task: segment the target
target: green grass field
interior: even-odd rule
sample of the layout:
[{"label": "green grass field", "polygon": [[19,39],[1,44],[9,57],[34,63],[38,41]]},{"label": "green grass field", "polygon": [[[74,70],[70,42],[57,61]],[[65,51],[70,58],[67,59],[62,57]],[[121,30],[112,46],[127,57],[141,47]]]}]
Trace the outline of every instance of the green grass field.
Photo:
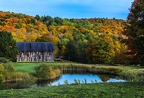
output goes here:
[{"label": "green grass field", "polygon": [[62,63],[64,62],[55,62],[41,63],[38,62],[34,63],[21,63],[13,62],[15,72],[16,71],[23,72],[34,73],[35,72],[34,69],[35,67],[41,65],[41,64],[54,65],[52,66],[57,65],[67,65],[71,64],[67,62]]},{"label": "green grass field", "polygon": [[126,83],[100,83],[92,84],[70,85],[56,86],[40,87],[36,87],[25,89],[19,89],[1,90],[0,93],[0,98],[144,98],[144,83],[138,83],[128,82]]},{"label": "green grass field", "polygon": [[34,68],[39,65],[43,63],[13,63],[14,65],[14,70],[17,71],[23,72],[34,73]]},{"label": "green grass field", "polygon": [[22,63],[12,62],[14,66],[14,70],[20,72],[24,72],[33,73],[36,71],[33,69],[37,66],[38,66],[42,64],[53,65],[53,66],[58,65],[60,66],[65,65],[72,65],[70,64],[77,65],[91,66],[100,67],[112,67],[119,68],[125,71],[136,71],[134,72],[140,71],[144,71],[144,68],[128,66],[117,66],[105,65],[101,64],[101,65],[88,64],[84,64],[69,62],[55,62],[41,63],[38,62],[34,63]]}]

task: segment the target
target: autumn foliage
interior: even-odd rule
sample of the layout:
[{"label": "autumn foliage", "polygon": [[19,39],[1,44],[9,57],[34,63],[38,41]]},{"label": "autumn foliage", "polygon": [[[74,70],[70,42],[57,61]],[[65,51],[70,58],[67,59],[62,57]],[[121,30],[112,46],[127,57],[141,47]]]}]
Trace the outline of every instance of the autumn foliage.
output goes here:
[{"label": "autumn foliage", "polygon": [[60,58],[61,58],[73,61],[87,63],[112,63],[116,54],[121,52],[122,51],[126,48],[124,44],[120,42],[126,37],[122,34],[124,26],[126,25],[126,21],[118,19],[99,18],[79,19],[72,19],[55,17],[53,18],[49,16],[42,16],[36,15],[35,17],[26,15],[24,14],[19,14],[8,12],[2,12],[1,10],[0,15],[0,30],[4,30],[12,33],[12,34],[14,38],[17,42],[31,42],[31,41],[35,42],[40,41],[49,42],[49,41],[54,43],[55,47],[55,57]]}]

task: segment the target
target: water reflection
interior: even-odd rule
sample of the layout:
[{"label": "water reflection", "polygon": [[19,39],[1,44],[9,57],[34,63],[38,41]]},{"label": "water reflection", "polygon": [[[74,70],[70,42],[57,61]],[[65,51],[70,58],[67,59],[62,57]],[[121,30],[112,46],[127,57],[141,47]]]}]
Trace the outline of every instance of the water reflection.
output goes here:
[{"label": "water reflection", "polygon": [[108,75],[97,75],[93,74],[79,73],[73,74],[75,73],[66,73],[64,74],[63,74],[59,77],[55,79],[44,81],[36,81],[38,82],[34,84],[30,83],[17,82],[11,83],[4,83],[0,85],[0,88],[1,90],[4,89],[14,88],[12,89],[26,88],[36,86],[47,86],[51,85],[53,86],[64,85],[65,83],[69,84],[73,84],[76,82],[73,80],[77,80],[77,81],[82,84],[87,83],[93,83],[108,82],[126,82],[126,80],[121,79],[114,77],[116,76]]},{"label": "water reflection", "polygon": [[73,80],[77,80],[81,83],[86,83],[84,82],[89,83],[95,82],[93,83],[98,82],[98,83],[103,82],[126,82],[126,80],[115,78],[114,76],[110,75],[101,75],[87,74],[62,74],[60,77],[55,80],[41,81],[37,82],[37,85],[40,86],[46,86],[50,85],[54,86],[61,85],[65,84],[66,80],[68,84],[73,84],[76,82]]}]

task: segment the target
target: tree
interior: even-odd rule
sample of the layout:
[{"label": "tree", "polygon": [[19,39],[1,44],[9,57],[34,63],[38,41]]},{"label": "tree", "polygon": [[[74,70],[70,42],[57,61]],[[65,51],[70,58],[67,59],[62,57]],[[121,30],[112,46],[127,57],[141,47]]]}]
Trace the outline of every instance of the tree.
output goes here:
[{"label": "tree", "polygon": [[128,23],[128,25],[126,26],[124,34],[128,36],[128,38],[127,42],[128,48],[132,50],[132,53],[136,55],[133,60],[134,62],[132,63],[144,65],[144,0],[135,0],[132,4],[130,11],[130,12],[127,19]]},{"label": "tree", "polygon": [[66,48],[64,55],[65,59],[72,61],[76,61],[77,53],[77,49],[74,41],[71,40],[67,43]]},{"label": "tree", "polygon": [[121,47],[119,42],[109,35],[102,35],[98,37],[97,40],[98,41],[96,41],[89,46],[87,50],[88,50],[87,52],[88,56],[87,59],[89,63],[113,63],[113,61],[115,54],[119,53],[122,49],[122,47]]},{"label": "tree", "polygon": [[52,71],[52,67],[44,64],[41,65],[35,68],[36,74],[36,76],[40,79],[41,79],[45,80],[50,78],[50,72]]},{"label": "tree", "polygon": [[11,33],[4,31],[0,31],[0,57],[3,57],[11,59],[16,59],[16,54],[17,56],[18,52],[16,45],[16,42],[13,38],[11,34]]}]

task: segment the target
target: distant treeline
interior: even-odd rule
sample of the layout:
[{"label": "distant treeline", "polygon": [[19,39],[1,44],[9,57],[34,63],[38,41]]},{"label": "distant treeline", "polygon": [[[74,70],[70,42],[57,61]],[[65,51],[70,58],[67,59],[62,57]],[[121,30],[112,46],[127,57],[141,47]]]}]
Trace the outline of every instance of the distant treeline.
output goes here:
[{"label": "distant treeline", "polygon": [[32,42],[30,41],[36,42],[40,41],[41,42],[53,42],[55,46],[55,57],[77,62],[88,63],[126,63],[125,58],[123,62],[122,58],[124,58],[125,54],[121,56],[121,54],[126,48],[126,47],[122,42],[122,38],[126,38],[122,33],[124,28],[126,24],[125,20],[118,19],[112,18],[114,19],[102,18],[76,19],[72,19],[56,17],[46,16],[42,16],[36,15],[35,17],[26,15],[24,14],[19,14],[8,12],[2,12],[1,10],[0,15],[0,30],[5,30],[12,33],[12,34],[14,38],[17,42],[27,42],[25,41]]}]

